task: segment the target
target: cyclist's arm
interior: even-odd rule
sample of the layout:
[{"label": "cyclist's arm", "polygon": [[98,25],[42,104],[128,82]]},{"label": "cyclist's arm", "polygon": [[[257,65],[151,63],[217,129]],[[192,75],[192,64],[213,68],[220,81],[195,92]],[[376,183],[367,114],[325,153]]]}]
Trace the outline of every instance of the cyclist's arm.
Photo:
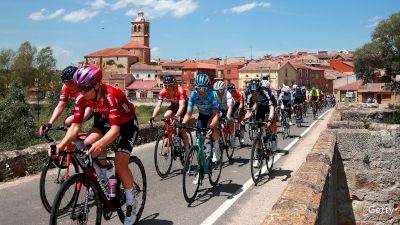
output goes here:
[{"label": "cyclist's arm", "polygon": [[187,123],[191,117],[193,112],[188,110],[184,117],[184,118],[182,122],[182,123],[187,124]]},{"label": "cyclist's arm", "polygon": [[187,101],[183,100],[179,100],[179,108],[176,114],[175,113],[175,117],[181,117],[184,110],[186,104],[184,103]]},{"label": "cyclist's arm", "polygon": [[161,110],[162,102],[163,102],[162,99],[159,99],[156,106],[155,107],[153,112],[152,117],[156,117],[160,111]]},{"label": "cyclist's arm", "polygon": [[78,135],[81,129],[82,125],[82,123],[72,123],[71,127],[67,130],[67,132],[64,138],[63,139],[57,146],[58,149],[63,149],[74,140]]},{"label": "cyclist's arm", "polygon": [[54,110],[52,115],[48,123],[50,124],[54,124],[54,123],[59,117],[63,112],[65,110],[67,103],[63,101],[59,101],[58,104]]},{"label": "cyclist's arm", "polygon": [[273,105],[270,105],[269,108],[269,115],[268,119],[272,120],[273,119],[275,110]]},{"label": "cyclist's arm", "polygon": [[217,127],[219,118],[219,113],[218,109],[214,109],[213,112],[213,118],[210,124],[211,127],[212,125],[215,129]]},{"label": "cyclist's arm", "polygon": [[230,118],[232,114],[232,110],[233,106],[232,105],[232,101],[228,101],[227,104],[228,109],[227,112],[227,116],[226,114],[227,118]]},{"label": "cyclist's arm", "polygon": [[85,121],[91,116],[93,112],[93,108],[92,107],[88,107],[85,109],[84,116],[84,121]]}]

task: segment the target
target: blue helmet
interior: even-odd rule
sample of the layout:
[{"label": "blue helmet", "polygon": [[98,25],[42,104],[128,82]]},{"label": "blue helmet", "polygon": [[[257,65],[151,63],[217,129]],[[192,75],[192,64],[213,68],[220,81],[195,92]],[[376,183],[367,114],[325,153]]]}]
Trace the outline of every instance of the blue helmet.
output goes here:
[{"label": "blue helmet", "polygon": [[210,83],[210,77],[209,79],[208,75],[204,74],[198,74],[197,77],[196,77],[194,82],[196,86],[201,87],[208,87]]},{"label": "blue helmet", "polygon": [[256,79],[252,80],[250,82],[249,88],[251,93],[255,93],[259,91],[260,91],[261,86],[260,84],[260,80]]}]

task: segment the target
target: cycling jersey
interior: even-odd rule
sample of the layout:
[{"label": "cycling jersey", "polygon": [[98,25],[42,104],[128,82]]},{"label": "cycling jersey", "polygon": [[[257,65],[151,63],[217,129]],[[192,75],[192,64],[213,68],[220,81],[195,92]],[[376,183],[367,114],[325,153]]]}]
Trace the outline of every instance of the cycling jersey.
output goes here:
[{"label": "cycling jersey", "polygon": [[78,87],[72,82],[65,82],[62,87],[59,101],[66,102],[67,102],[69,98],[75,100],[77,95],[79,94]]},{"label": "cycling jersey", "polygon": [[236,103],[239,103],[243,101],[243,97],[241,93],[241,92],[236,89],[232,90],[230,92],[232,96]]},{"label": "cycling jersey", "polygon": [[94,113],[101,115],[111,125],[119,125],[129,121],[136,118],[134,104],[130,103],[122,91],[111,86],[101,82],[100,87],[98,92],[99,98],[96,102],[89,100],[85,99],[82,94],[78,95],[75,102],[74,123],[82,123],[84,114],[85,107],[92,107]]},{"label": "cycling jersey", "polygon": [[173,96],[171,96],[167,90],[165,88],[161,90],[161,91],[159,94],[159,100],[165,101],[164,100],[168,101],[172,104],[179,104],[179,101],[183,100],[187,101],[187,96],[185,91],[182,87],[178,86],[179,87],[175,88]]},{"label": "cycling jersey", "polygon": [[218,100],[217,94],[213,91],[209,89],[206,91],[204,98],[201,98],[197,92],[198,91],[193,91],[190,96],[187,110],[189,111],[193,111],[193,106],[197,105],[200,114],[209,115],[213,114],[213,110],[218,110]]},{"label": "cycling jersey", "polygon": [[292,97],[293,99],[295,104],[300,104],[302,103],[304,98],[305,98],[305,96],[302,92],[301,90],[297,90],[291,95],[293,95]]},{"label": "cycling jersey", "polygon": [[224,111],[228,110],[228,104],[232,104],[233,100],[233,99],[229,91],[225,90],[223,95],[221,99],[218,95],[217,93],[217,101],[219,105],[219,109]]},{"label": "cycling jersey", "polygon": [[270,89],[266,88],[262,88],[259,93],[257,97],[254,99],[253,99],[250,94],[250,98],[247,99],[247,104],[250,105],[251,105],[251,101],[253,101],[257,103],[257,107],[265,107],[269,109],[269,106],[274,105],[276,101],[273,95],[272,94]]},{"label": "cycling jersey", "polygon": [[314,90],[313,92],[313,90],[309,91],[309,96],[312,97],[319,97],[320,95],[320,93],[318,89]]},{"label": "cycling jersey", "polygon": [[287,105],[292,104],[293,100],[293,97],[291,93],[289,92],[286,96],[283,91],[282,93],[281,91],[280,97],[279,95],[279,99],[285,106],[289,106]]}]

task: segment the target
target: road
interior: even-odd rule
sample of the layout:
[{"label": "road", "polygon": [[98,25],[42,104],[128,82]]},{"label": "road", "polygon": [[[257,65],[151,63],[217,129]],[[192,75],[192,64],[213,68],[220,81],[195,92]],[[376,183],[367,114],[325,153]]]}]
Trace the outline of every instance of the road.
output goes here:
[{"label": "road", "polygon": [[[256,186],[251,182],[250,167],[250,145],[235,151],[235,160],[231,166],[227,161],[224,165],[219,183],[216,187],[212,188],[207,179],[200,188],[196,201],[189,205],[185,202],[182,192],[182,178],[181,171],[182,167],[179,161],[175,161],[170,175],[162,180],[156,173],[153,160],[154,142],[139,146],[132,151],[143,161],[145,167],[148,187],[147,198],[145,209],[139,224],[185,225],[206,224],[259,224],[285,187],[288,180],[304,160],[306,155],[321,132],[326,126],[327,115],[321,118],[316,123],[308,116],[305,120],[304,126],[300,128],[292,126],[291,131],[292,137],[282,141],[282,135],[278,134],[278,147],[279,151],[276,157],[275,169],[273,173],[263,177],[260,185]],[[44,209],[41,203],[39,193],[39,175],[34,175],[9,182],[0,184],[0,205],[2,209],[0,213],[0,225],[33,225],[48,224],[49,215]],[[103,220],[103,224],[121,224],[115,214],[112,220],[108,221]],[[310,131],[304,137],[304,130]],[[311,129],[307,129],[310,125],[314,125]],[[299,141],[293,146],[293,141]]]}]

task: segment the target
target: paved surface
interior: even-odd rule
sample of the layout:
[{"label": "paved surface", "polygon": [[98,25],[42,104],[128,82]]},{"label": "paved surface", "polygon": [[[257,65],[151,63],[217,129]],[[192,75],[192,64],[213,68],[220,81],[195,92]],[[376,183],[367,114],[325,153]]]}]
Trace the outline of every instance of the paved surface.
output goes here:
[{"label": "paved surface", "polygon": [[[144,162],[147,178],[148,188],[147,199],[145,209],[139,224],[186,225],[202,224],[259,224],[265,216],[286,186],[288,180],[302,163],[318,137],[321,131],[325,129],[329,112],[304,136],[300,138],[301,134],[313,123],[309,115],[305,120],[304,127],[300,128],[292,126],[291,131],[292,137],[283,141],[279,134],[278,147],[280,156],[276,156],[277,161],[274,166],[274,170],[272,174],[264,176],[260,183],[255,187],[251,180],[249,160],[250,156],[250,146],[235,151],[235,159],[233,164],[225,163],[219,183],[216,187],[212,188],[207,179],[200,188],[196,201],[189,205],[185,202],[182,191],[182,179],[180,162],[175,161],[170,176],[165,179],[159,178],[155,170],[153,158],[154,143],[145,144],[136,148],[133,152]],[[0,225],[48,224],[49,215],[42,206],[39,194],[39,175],[31,176],[0,184]],[[110,221],[103,220],[103,224],[121,224],[116,216]],[[291,142],[300,139],[292,148]]]}]

